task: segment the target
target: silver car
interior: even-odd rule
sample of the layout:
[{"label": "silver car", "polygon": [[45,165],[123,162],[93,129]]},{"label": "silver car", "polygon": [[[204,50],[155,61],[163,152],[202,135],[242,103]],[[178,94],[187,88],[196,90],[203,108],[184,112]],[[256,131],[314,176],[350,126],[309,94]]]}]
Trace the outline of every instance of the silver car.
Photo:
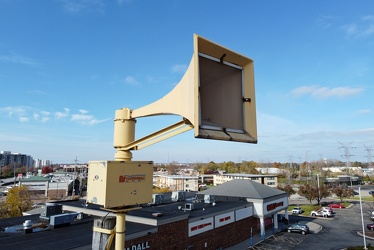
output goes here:
[{"label": "silver car", "polygon": [[309,233],[309,227],[307,225],[303,224],[294,224],[290,225],[287,229],[287,230],[289,233],[294,232],[302,233],[304,235],[308,233]]}]

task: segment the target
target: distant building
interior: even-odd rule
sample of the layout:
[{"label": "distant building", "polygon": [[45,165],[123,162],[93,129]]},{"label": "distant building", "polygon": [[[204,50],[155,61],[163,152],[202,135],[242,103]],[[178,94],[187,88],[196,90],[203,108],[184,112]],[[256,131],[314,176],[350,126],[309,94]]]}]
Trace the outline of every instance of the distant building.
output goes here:
[{"label": "distant building", "polygon": [[168,188],[172,190],[173,191],[186,191],[184,190],[193,191],[198,191],[198,177],[196,176],[173,175],[155,175],[153,176],[153,180],[154,186],[156,186],[162,188]]},{"label": "distant building", "polygon": [[277,187],[278,183],[277,182],[277,177],[276,175],[272,175],[252,174],[216,174],[218,175],[214,175],[214,181],[213,179],[214,186],[216,186],[227,182],[233,180],[241,179],[242,180],[250,180],[272,187]]},{"label": "distant building", "polygon": [[281,174],[285,172],[283,169],[275,168],[256,168],[257,172],[258,171],[262,174]]},{"label": "distant building", "polygon": [[52,165],[52,161],[48,160],[36,159],[35,162],[34,167],[37,168],[42,168],[46,166],[50,166]]},{"label": "distant building", "polygon": [[17,165],[14,166],[19,167],[25,166],[27,168],[25,169],[32,168],[34,164],[34,161],[32,157],[25,154],[17,153],[11,153],[11,151],[0,151],[0,167],[9,166],[15,164]]},{"label": "distant building", "polygon": [[31,195],[39,195],[42,197],[48,197],[52,199],[61,199],[67,196],[72,195],[73,189],[73,179],[69,177],[61,176],[57,178],[50,176],[51,177],[36,176],[32,176],[28,178],[24,178],[20,180],[20,185],[27,186]]}]

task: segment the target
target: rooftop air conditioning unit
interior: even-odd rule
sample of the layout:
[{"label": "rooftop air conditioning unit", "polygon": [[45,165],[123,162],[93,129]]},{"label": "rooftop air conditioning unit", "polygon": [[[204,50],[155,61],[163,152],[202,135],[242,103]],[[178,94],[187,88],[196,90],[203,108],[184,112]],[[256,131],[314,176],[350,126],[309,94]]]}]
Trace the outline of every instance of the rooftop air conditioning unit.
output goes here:
[{"label": "rooftop air conditioning unit", "polygon": [[153,194],[152,197],[152,205],[158,205],[162,204],[162,203],[164,199],[164,195],[162,194]]},{"label": "rooftop air conditioning unit", "polygon": [[185,192],[183,191],[173,191],[172,194],[171,199],[173,202],[184,201],[185,199]]},{"label": "rooftop air conditioning unit", "polygon": [[204,197],[204,203],[206,203],[211,204],[215,202],[215,200],[214,196],[209,194],[205,194]]},{"label": "rooftop air conditioning unit", "polygon": [[46,204],[42,206],[42,211],[40,217],[45,217],[49,218],[50,216],[55,215],[62,214],[62,204],[46,203]]}]

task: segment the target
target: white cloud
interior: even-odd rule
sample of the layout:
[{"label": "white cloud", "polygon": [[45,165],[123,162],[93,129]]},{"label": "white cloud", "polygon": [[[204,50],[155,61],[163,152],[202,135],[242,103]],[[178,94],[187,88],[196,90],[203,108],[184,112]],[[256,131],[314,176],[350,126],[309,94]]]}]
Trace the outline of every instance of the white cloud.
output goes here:
[{"label": "white cloud", "polygon": [[311,86],[303,86],[296,88],[290,92],[292,95],[297,97],[306,95],[310,95],[311,97],[318,98],[340,97],[345,97],[355,95],[360,93],[364,91],[364,89],[362,88],[339,87],[333,88],[325,87]]},{"label": "white cloud", "polygon": [[0,55],[0,62],[10,63],[21,64],[32,67],[36,67],[40,64],[33,59],[15,54],[10,54],[12,55]]},{"label": "white cloud", "polygon": [[188,68],[188,65],[183,64],[181,65],[175,65],[172,67],[172,71],[176,73],[180,73],[184,74]]},{"label": "white cloud", "polygon": [[337,20],[336,19],[334,16],[321,16],[317,19],[317,23],[320,25],[324,28],[328,28],[332,26],[333,21]]},{"label": "white cloud", "polygon": [[50,118],[48,117],[42,117],[41,122],[46,122],[50,120]]},{"label": "white cloud", "polygon": [[360,114],[366,114],[371,113],[371,110],[369,109],[361,109],[363,110],[358,110],[357,113]]},{"label": "white cloud", "polygon": [[5,113],[9,114],[7,115],[10,116],[21,116],[25,114],[27,109],[26,107],[18,106],[13,107],[7,106],[9,107],[0,108],[0,112]]},{"label": "white cloud", "polygon": [[94,116],[90,115],[88,115],[88,111],[86,110],[80,109],[79,112],[81,113],[77,114],[72,114],[71,121],[75,121],[81,123],[79,124],[88,125],[94,125],[108,120],[109,119],[103,120],[97,120]]},{"label": "white cloud", "polygon": [[344,25],[341,28],[346,34],[349,37],[360,38],[364,38],[371,37],[374,33],[374,16],[370,15],[366,15],[368,16],[364,16],[359,20],[355,23]]},{"label": "white cloud", "polygon": [[71,13],[76,13],[94,11],[103,12],[105,7],[104,1],[100,0],[61,0],[59,1],[63,3],[64,10]]},{"label": "white cloud", "polygon": [[82,114],[87,114],[89,112],[86,110],[81,109],[78,111]]},{"label": "white cloud", "polygon": [[131,76],[127,76],[126,78],[125,76],[124,82],[129,85],[137,85],[139,84],[137,80],[133,77]]},{"label": "white cloud", "polygon": [[69,115],[70,109],[66,108],[64,108],[64,112],[55,112],[55,114],[54,114],[56,119],[58,120],[66,117]]},{"label": "white cloud", "polygon": [[20,118],[19,116],[19,121],[23,123],[26,122],[30,121],[29,120],[29,118],[21,116]]},{"label": "white cloud", "polygon": [[89,121],[93,119],[93,116],[89,115],[79,114],[73,114],[71,120],[74,121],[84,122],[84,123]]},{"label": "white cloud", "polygon": [[[45,111],[40,111],[30,107],[16,106],[12,107],[10,106],[8,107],[0,107],[0,115],[4,112],[7,116],[12,117],[23,123],[28,122],[33,118],[34,121],[45,123],[46,122],[50,122],[52,117],[54,117],[56,121],[68,117],[70,112],[70,108],[64,108],[64,111],[53,112]],[[86,125],[93,125],[104,122],[110,119],[105,119],[101,120],[97,119],[92,115],[88,115],[89,111],[83,109],[79,109],[77,113],[71,115],[70,121],[74,121]]]}]

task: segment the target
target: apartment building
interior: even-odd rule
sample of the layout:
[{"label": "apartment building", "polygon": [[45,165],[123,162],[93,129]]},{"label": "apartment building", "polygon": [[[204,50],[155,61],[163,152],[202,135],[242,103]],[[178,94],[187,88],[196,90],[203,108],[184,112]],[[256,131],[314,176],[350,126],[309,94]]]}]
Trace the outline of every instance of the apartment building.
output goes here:
[{"label": "apartment building", "polygon": [[34,163],[34,161],[32,157],[28,155],[19,153],[11,153],[11,151],[0,151],[0,167],[9,166],[13,164],[17,164],[14,166],[19,167],[25,166],[27,168],[32,168]]}]

